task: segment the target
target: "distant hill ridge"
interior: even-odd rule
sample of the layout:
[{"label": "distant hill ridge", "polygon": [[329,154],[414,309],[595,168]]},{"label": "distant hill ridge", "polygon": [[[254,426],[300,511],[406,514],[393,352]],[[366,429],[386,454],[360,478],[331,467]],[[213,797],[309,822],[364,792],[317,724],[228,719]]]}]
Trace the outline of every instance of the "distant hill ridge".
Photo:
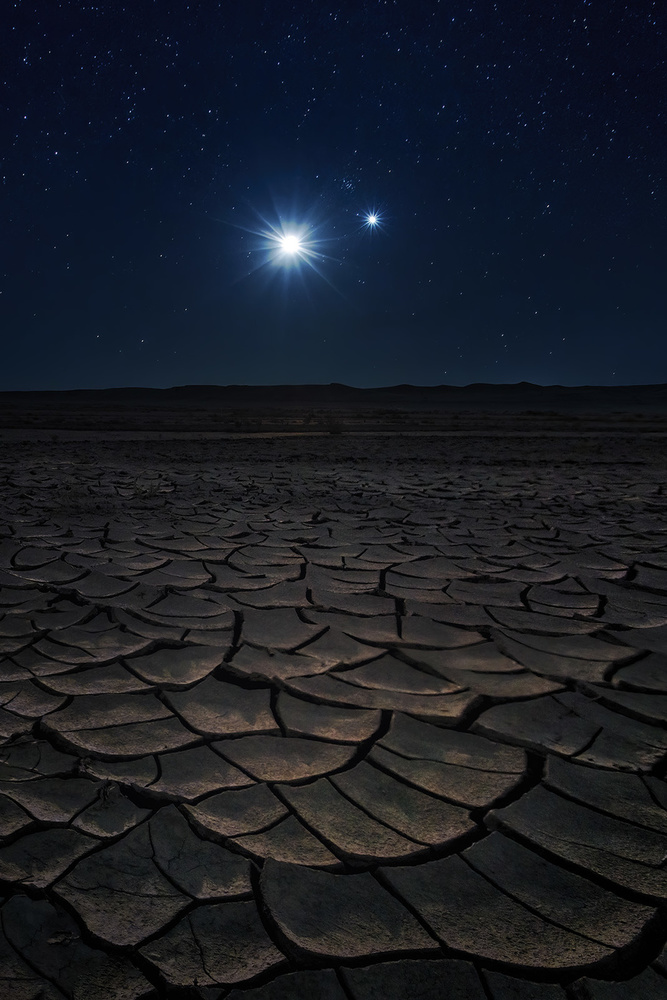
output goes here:
[{"label": "distant hill ridge", "polygon": [[252,409],[316,408],[337,409],[353,406],[358,409],[445,410],[462,410],[519,412],[527,410],[565,412],[590,411],[667,412],[667,384],[608,386],[543,386],[527,382],[513,384],[474,383],[466,386],[439,385],[433,386],[400,385],[362,388],[338,383],[295,385],[186,385],[167,388],[127,387],[41,391],[0,391],[0,407],[7,409],[102,407],[183,408]]}]

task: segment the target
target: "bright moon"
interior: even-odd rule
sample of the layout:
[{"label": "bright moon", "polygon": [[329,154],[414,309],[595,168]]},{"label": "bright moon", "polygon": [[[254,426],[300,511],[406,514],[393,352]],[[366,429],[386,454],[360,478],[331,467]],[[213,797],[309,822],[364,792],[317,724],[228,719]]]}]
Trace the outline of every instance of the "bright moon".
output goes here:
[{"label": "bright moon", "polygon": [[286,234],[281,237],[279,242],[284,253],[292,255],[298,253],[302,248],[302,244],[300,238],[293,234]]},{"label": "bright moon", "polygon": [[293,220],[284,223],[279,219],[275,225],[259,216],[267,227],[263,230],[247,230],[262,238],[263,243],[256,248],[266,250],[264,262],[289,271],[300,271],[306,265],[319,273],[319,262],[325,260],[325,255],[319,250],[322,240],[317,238],[317,229],[308,221],[300,222]]}]

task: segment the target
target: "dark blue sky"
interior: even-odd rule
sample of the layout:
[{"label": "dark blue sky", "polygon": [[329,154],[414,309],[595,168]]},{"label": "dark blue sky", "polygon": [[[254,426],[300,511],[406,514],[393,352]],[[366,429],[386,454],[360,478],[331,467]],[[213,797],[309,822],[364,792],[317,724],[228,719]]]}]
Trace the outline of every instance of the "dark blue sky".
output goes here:
[{"label": "dark blue sky", "polygon": [[[667,46],[664,5],[648,0],[518,0],[315,2],[100,0],[96,3],[19,0],[5,4],[0,44],[1,128],[0,390],[134,385],[337,382],[357,385],[516,382],[613,384],[667,382],[667,339],[665,332]],[[270,233],[298,233],[306,243],[297,257],[283,257]],[[377,209],[381,224],[370,230],[363,217]]]}]

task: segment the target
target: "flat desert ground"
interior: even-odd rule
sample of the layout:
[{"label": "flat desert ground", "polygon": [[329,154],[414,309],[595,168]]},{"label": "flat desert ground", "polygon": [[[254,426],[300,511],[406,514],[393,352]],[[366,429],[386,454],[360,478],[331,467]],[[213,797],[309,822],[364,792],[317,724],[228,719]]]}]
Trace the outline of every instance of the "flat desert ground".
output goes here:
[{"label": "flat desert ground", "polygon": [[85,394],[0,394],[0,994],[18,1000],[137,1000],[143,998],[267,1000],[663,1000],[667,995],[667,406],[664,386],[615,390],[541,390],[537,387],[477,387],[448,397],[406,387],[351,396],[339,387]]}]

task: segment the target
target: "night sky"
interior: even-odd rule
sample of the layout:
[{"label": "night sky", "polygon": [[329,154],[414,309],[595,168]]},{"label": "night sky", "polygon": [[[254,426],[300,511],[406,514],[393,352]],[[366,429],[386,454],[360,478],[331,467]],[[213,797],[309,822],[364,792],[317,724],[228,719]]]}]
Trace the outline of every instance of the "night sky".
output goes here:
[{"label": "night sky", "polygon": [[667,229],[667,38],[664,0],[466,0],[360,0],[348,4],[285,0],[145,0],[82,2],[4,0],[0,36],[1,127],[0,136],[0,389],[48,389],[205,384],[345,383],[357,386],[530,381],[545,384],[614,384],[667,382]]}]

